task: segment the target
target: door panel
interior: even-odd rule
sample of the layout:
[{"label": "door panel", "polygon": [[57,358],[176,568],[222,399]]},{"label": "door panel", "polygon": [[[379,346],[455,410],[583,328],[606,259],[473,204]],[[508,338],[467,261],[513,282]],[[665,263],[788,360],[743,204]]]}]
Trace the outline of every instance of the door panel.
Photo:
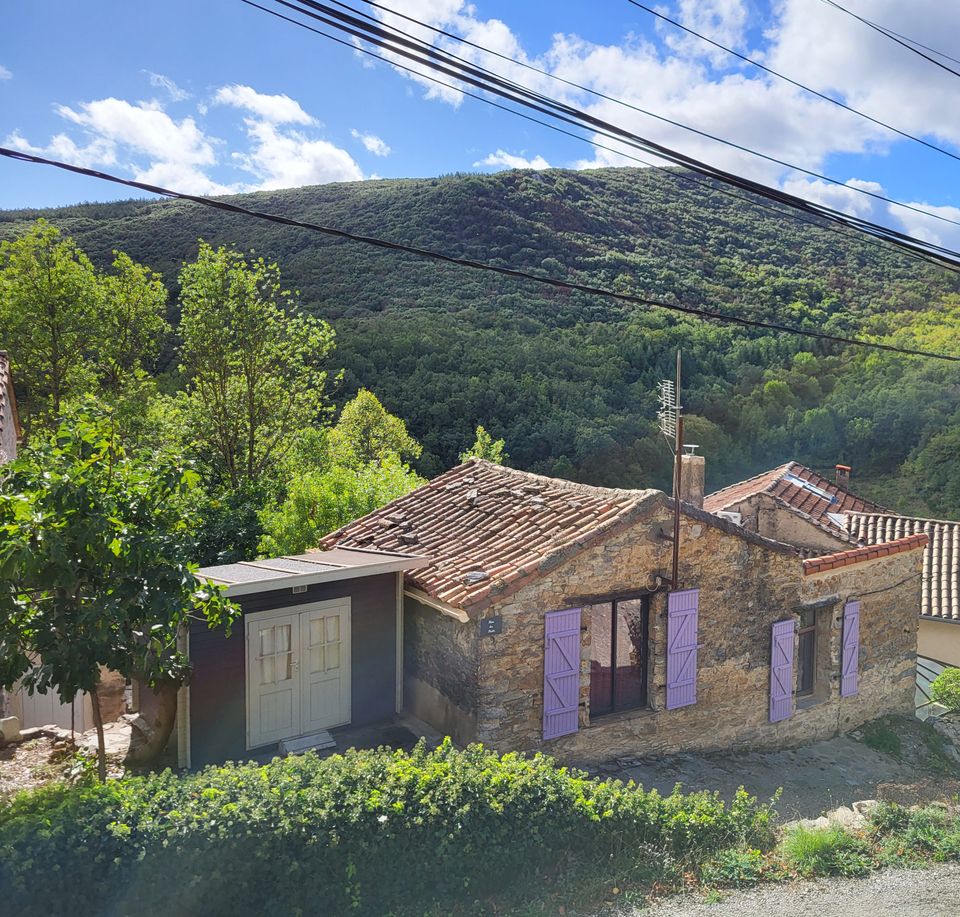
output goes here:
[{"label": "door panel", "polygon": [[344,604],[339,606],[301,613],[300,618],[302,656],[301,676],[302,690],[303,732],[308,733],[350,722],[350,605]]},{"label": "door panel", "polygon": [[299,735],[301,717],[298,669],[299,643],[299,617],[295,615],[275,616],[260,620],[249,620],[247,625],[249,729],[249,745],[255,747]]}]

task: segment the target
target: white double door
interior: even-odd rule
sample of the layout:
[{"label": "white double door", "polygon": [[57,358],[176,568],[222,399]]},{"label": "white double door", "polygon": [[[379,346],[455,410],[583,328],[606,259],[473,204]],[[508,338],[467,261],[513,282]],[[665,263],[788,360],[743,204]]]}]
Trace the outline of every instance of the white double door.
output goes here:
[{"label": "white double door", "polygon": [[350,599],[338,600],[248,615],[246,619],[247,671],[247,746],[252,748],[346,724],[351,719],[350,664]]}]

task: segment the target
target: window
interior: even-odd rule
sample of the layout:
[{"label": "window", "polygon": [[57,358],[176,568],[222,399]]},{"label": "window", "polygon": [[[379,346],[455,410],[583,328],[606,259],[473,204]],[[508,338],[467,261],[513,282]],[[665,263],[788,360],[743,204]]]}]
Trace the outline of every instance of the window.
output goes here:
[{"label": "window", "polygon": [[648,599],[644,597],[596,604],[590,607],[590,712],[594,716],[647,706],[648,631]]},{"label": "window", "polygon": [[817,640],[816,621],[816,608],[801,609],[799,620],[799,640],[797,694],[801,696],[813,694],[815,685],[816,671]]}]

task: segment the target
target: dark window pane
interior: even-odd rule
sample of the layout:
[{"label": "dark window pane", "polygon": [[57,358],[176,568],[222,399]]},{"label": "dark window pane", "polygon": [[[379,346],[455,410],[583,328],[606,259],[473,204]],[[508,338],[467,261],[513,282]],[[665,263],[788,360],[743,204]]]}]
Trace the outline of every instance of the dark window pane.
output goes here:
[{"label": "dark window pane", "polygon": [[590,610],[590,703],[591,715],[600,715],[611,711],[613,706],[612,627],[612,604],[606,603],[592,606]]},{"label": "dark window pane", "polygon": [[815,629],[802,632],[799,636],[798,683],[798,694],[812,694],[814,682],[814,670],[816,635]]},{"label": "dark window pane", "polygon": [[816,609],[803,609],[800,613],[799,625],[801,629],[807,628],[815,626],[816,618]]},{"label": "dark window pane", "polygon": [[646,704],[645,659],[646,649],[644,637],[644,601],[640,599],[617,602],[616,672],[615,707],[619,710],[642,706]]}]

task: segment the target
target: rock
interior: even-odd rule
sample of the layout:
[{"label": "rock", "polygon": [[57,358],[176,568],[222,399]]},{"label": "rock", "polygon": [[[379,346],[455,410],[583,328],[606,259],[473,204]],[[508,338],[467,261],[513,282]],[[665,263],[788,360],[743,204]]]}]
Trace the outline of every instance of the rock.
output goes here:
[{"label": "rock", "polygon": [[866,816],[852,808],[844,806],[840,806],[826,814],[826,818],[829,824],[834,825],[838,825],[847,829],[859,829],[865,826],[866,822]]},{"label": "rock", "polygon": [[0,718],[0,737],[7,742],[16,742],[21,740],[22,736],[19,719],[15,716]]},{"label": "rock", "polygon": [[46,727],[29,727],[24,729],[20,730],[20,739],[23,741],[29,741],[40,737],[46,735]]},{"label": "rock", "polygon": [[852,804],[852,809],[864,818],[868,819],[872,813],[876,810],[879,805],[878,801],[874,799],[865,800],[857,801]]}]

